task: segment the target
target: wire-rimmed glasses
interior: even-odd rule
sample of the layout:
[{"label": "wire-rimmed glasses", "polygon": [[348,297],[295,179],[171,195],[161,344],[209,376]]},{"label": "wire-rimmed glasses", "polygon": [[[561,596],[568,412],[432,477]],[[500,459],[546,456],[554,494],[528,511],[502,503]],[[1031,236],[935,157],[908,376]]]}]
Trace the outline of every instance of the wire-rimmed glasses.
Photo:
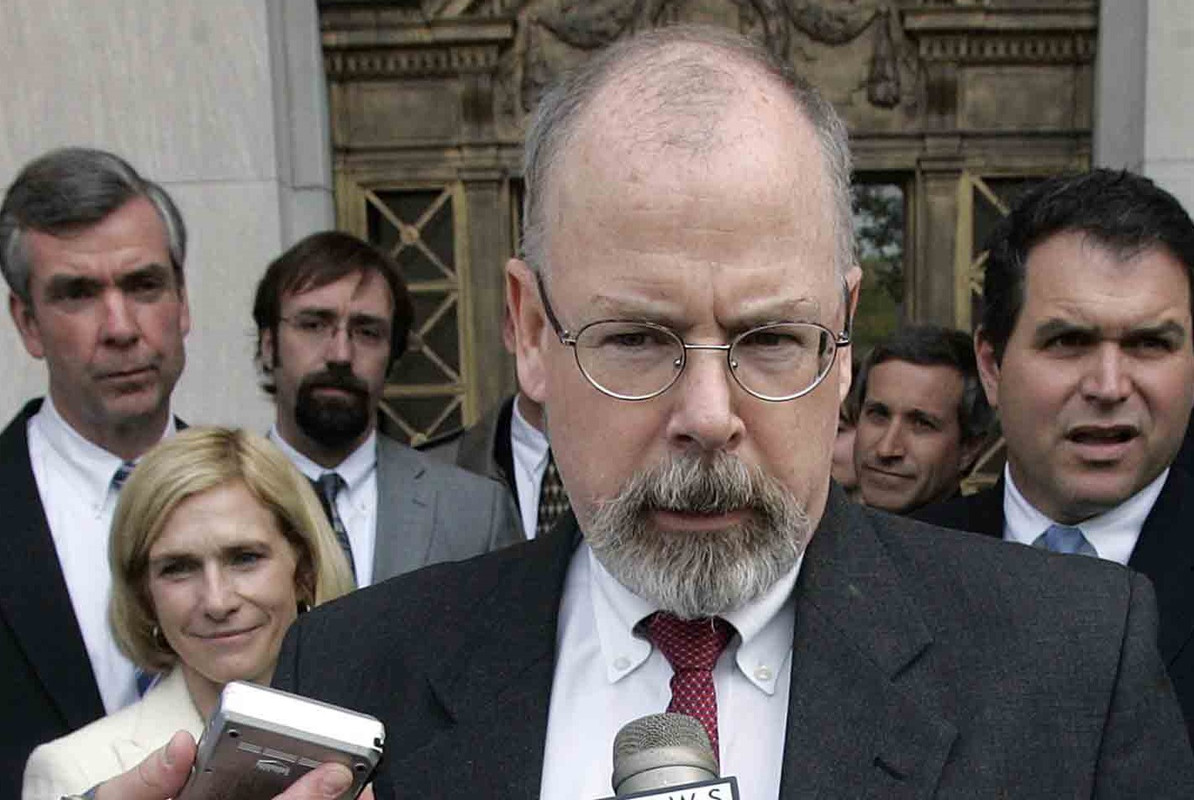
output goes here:
[{"label": "wire-rimmed glasses", "polygon": [[322,311],[300,311],[292,315],[279,317],[280,322],[287,324],[297,333],[317,345],[322,345],[334,338],[343,326],[349,339],[356,346],[375,349],[389,344],[391,332],[387,321],[365,316],[342,319],[333,313]]},{"label": "wire-rimmed glasses", "polygon": [[[587,323],[573,334],[562,326],[551,307],[541,275],[536,273],[540,295],[549,321],[562,344],[573,349],[578,369],[595,388],[613,398],[630,401],[649,400],[667,391],[682,375],[690,349],[725,351],[729,372],[743,390],[762,401],[777,402],[792,400],[811,392],[829,373],[839,347],[850,345],[850,323],[838,334],[815,322],[775,322],[744,331],[725,344],[694,344],[685,342],[676,332],[664,326],[644,321],[608,319]],[[844,292],[848,309],[848,288]]]}]

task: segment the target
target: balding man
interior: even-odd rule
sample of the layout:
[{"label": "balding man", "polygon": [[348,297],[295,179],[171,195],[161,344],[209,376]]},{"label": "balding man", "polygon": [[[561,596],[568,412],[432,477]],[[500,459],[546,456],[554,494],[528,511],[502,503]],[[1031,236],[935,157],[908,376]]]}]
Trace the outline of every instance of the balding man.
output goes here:
[{"label": "balding man", "polygon": [[[531,542],[460,564],[432,567],[307,614],[288,635],[274,680],[279,687],[373,713],[387,725],[386,756],[373,787],[379,799],[452,795],[569,800],[609,796],[611,742],[621,725],[667,708],[694,716],[708,733],[723,773],[737,776],[742,798],[865,796],[952,797],[1192,796],[1194,764],[1175,701],[1154,647],[1155,610],[1147,581],[1116,566],[956,535],[851,504],[830,483],[838,405],[849,386],[850,316],[861,272],[853,263],[845,129],[827,104],[739,38],[707,29],[669,28],[615,44],[546,97],[530,128],[527,145],[524,256],[507,265],[508,298],[515,318],[520,386],[544,407],[552,446],[576,519]],[[307,784],[289,798],[324,796]]]}]

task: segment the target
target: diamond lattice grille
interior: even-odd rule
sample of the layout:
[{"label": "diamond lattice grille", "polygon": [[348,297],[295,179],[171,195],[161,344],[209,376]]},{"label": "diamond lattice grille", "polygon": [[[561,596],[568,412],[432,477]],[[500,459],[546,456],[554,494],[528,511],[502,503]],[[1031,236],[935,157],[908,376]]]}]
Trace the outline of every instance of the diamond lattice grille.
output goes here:
[{"label": "diamond lattice grille", "polygon": [[364,195],[369,240],[391,254],[402,269],[416,311],[407,350],[390,376],[381,409],[385,431],[399,440],[415,443],[462,425],[462,402],[465,389],[462,365],[460,298],[462,280],[456,257],[456,200],[451,186],[440,189],[392,190],[365,190]]}]

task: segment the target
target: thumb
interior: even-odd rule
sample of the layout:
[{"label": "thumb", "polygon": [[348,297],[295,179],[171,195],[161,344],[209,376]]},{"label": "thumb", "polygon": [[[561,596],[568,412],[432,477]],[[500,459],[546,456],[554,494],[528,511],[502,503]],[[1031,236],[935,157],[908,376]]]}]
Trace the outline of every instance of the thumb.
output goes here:
[{"label": "thumb", "polygon": [[184,731],[178,731],[165,746],[153,752],[134,768],[103,783],[96,789],[95,800],[167,800],[175,796],[187,781],[196,753],[196,745],[190,734]]},{"label": "thumb", "polygon": [[287,791],[275,798],[275,800],[337,800],[351,787],[353,780],[353,773],[344,765],[332,762],[326,762],[293,784]]}]

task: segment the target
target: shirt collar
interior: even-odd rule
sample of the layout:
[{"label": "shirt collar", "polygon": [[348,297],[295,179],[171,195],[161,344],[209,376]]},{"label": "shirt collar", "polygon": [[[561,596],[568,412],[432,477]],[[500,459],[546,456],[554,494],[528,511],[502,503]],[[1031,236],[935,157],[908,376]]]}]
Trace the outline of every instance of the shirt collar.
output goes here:
[{"label": "shirt collar", "polygon": [[[51,396],[47,396],[38,412],[31,420],[38,428],[47,443],[57,456],[62,468],[68,473],[71,485],[83,495],[90,507],[99,510],[107,499],[113,477],[124,460],[88,440],[79,433],[60,415]],[[175,432],[174,415],[169,414],[161,439],[171,435]]]},{"label": "shirt collar", "polygon": [[[1100,557],[1126,565],[1137,541],[1144,523],[1163,487],[1169,473],[1167,468],[1155,479],[1132,496],[1111,509],[1081,522],[1076,525],[1095,548]],[[1004,504],[1005,538],[1017,542],[1030,545],[1050,526],[1057,523],[1034,507],[1022,494],[1012,478],[1009,467],[1005,466],[1004,475],[1005,483]]]},{"label": "shirt collar", "polygon": [[323,467],[296,449],[282,437],[275,424],[271,427],[268,436],[297,468],[304,476],[313,481],[318,479],[324,472],[334,471],[344,480],[349,492],[355,491],[375,469],[377,457],[377,433],[374,429],[364,442],[337,465],[331,469]]},{"label": "shirt collar", "polygon": [[531,465],[535,473],[547,462],[549,447],[549,441],[544,433],[529,423],[521,413],[519,409],[517,394],[512,406],[510,433],[512,445],[518,451],[522,458],[514,461]]},{"label": "shirt collar", "polygon": [[[802,561],[802,555],[793,568],[758,598],[745,606],[723,615],[734,627],[738,635],[734,662],[747,680],[768,695],[774,694],[777,680],[791,654],[795,612],[792,592]],[[606,663],[608,681],[614,683],[631,673],[647,660],[653,647],[649,641],[634,634],[635,625],[658,609],[625,587],[606,571],[586,543],[582,543],[577,557],[587,560],[590,593],[602,656]]]}]

